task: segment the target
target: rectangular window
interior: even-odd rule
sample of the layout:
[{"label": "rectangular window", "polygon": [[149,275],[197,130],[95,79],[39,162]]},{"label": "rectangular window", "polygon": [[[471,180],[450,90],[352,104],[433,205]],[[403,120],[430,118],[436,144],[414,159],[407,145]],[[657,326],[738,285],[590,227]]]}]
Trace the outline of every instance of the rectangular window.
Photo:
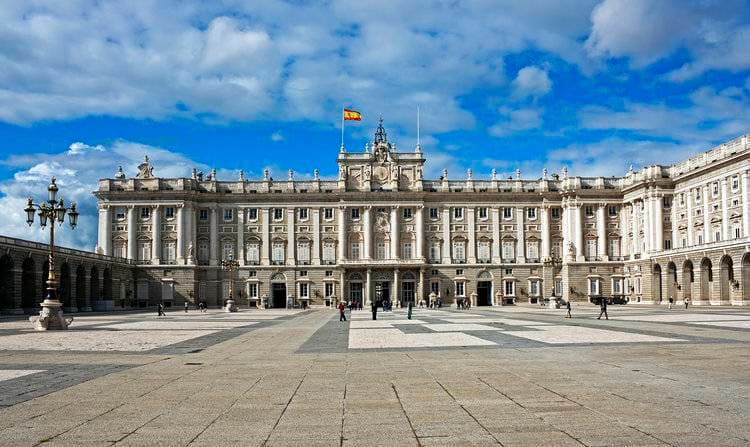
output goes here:
[{"label": "rectangular window", "polygon": [[173,219],[175,216],[175,208],[173,207],[166,207],[165,210],[165,218],[168,219]]},{"label": "rectangular window", "polygon": [[465,262],[465,243],[462,241],[454,241],[453,246],[453,257],[455,261],[460,262]]},{"label": "rectangular window", "polygon": [[248,220],[253,221],[257,220],[258,216],[258,209],[256,208],[252,208],[248,209]]},{"label": "rectangular window", "polygon": [[141,207],[140,211],[140,215],[141,219],[146,219],[150,218],[151,212],[151,208],[147,207]]},{"label": "rectangular window", "polygon": [[299,220],[307,220],[308,218],[308,209],[306,208],[302,208],[298,209],[298,216]]},{"label": "rectangular window", "polygon": [[721,232],[719,231],[715,231],[714,236],[714,242],[722,241],[721,240]]},{"label": "rectangular window", "polygon": [[527,208],[527,218],[531,220],[537,219],[536,218],[537,214],[536,213],[536,208]]},{"label": "rectangular window", "polygon": [[698,245],[703,244],[703,236],[702,234],[698,234]]},{"label": "rectangular window", "polygon": [[429,254],[431,262],[432,261],[439,261],[441,258],[440,247],[440,243],[438,242],[432,242],[430,245],[430,249]]},{"label": "rectangular window", "polygon": [[589,281],[589,294],[593,296],[599,296],[600,294],[600,279],[594,278],[590,278]]},{"label": "rectangular window", "polygon": [[714,182],[712,185],[712,193],[713,197],[718,197],[719,193],[719,184],[718,182]]},{"label": "rectangular window", "polygon": [[127,256],[127,245],[123,243],[119,243],[114,245],[114,256],[120,258],[126,258]]},{"label": "rectangular window", "polygon": [[736,192],[739,188],[739,177],[737,176],[733,176],[732,179],[732,190]]},{"label": "rectangular window", "polygon": [[258,284],[256,283],[248,283],[248,297],[252,299],[253,298],[257,299],[258,297]]},{"label": "rectangular window", "polygon": [[323,254],[322,252],[323,261],[332,263],[335,262],[335,242],[324,242],[323,245]]},{"label": "rectangular window", "polygon": [[551,217],[554,219],[558,219],[560,216],[560,209],[558,208],[551,208]]},{"label": "rectangular window", "polygon": [[234,259],[234,244],[230,242],[224,242],[222,246],[222,259],[225,260]]},{"label": "rectangular window", "polygon": [[382,259],[388,259],[388,244],[384,241],[381,240],[376,242],[376,259],[384,260]]},{"label": "rectangular window", "polygon": [[233,209],[224,209],[223,216],[224,221],[232,221],[233,219]]},{"label": "rectangular window", "polygon": [[611,257],[619,257],[620,255],[620,240],[618,239],[609,239],[608,242],[608,256]]},{"label": "rectangular window", "polygon": [[257,243],[250,243],[248,244],[247,245],[247,260],[252,263],[257,263],[260,261],[259,252],[259,244]]},{"label": "rectangular window", "polygon": [[359,242],[355,242],[351,243],[351,249],[350,253],[351,255],[351,259],[355,260],[359,260],[360,258],[360,252],[361,246]]},{"label": "rectangular window", "polygon": [[359,208],[352,208],[351,211],[351,219],[354,220],[358,220],[360,217],[360,212]]},{"label": "rectangular window", "polygon": [[595,239],[588,239],[585,243],[585,257],[590,260],[594,259],[598,256],[597,249],[597,240]]},{"label": "rectangular window", "polygon": [[459,220],[463,218],[463,208],[461,208],[457,207],[453,209],[454,218]]},{"label": "rectangular window", "polygon": [[527,241],[526,246],[526,257],[530,260],[539,260],[539,245],[538,241]]},{"label": "rectangular window", "polygon": [[480,207],[478,212],[480,220],[481,219],[487,219],[488,215],[488,208],[484,207]]},{"label": "rectangular window", "polygon": [[285,255],[285,242],[274,242],[272,246],[272,261],[276,263],[280,263],[284,261]]},{"label": "rectangular window", "polygon": [[539,280],[530,280],[529,283],[529,295],[533,297],[538,297],[540,294]]},{"label": "rectangular window", "polygon": [[734,230],[734,237],[736,238],[740,238],[741,236],[741,228],[739,227],[735,227]]},{"label": "rectangular window", "polygon": [[613,288],[613,294],[616,295],[621,295],[622,293],[622,280],[617,278],[613,278],[613,284],[612,282]]},{"label": "rectangular window", "polygon": [[506,240],[502,242],[502,256],[503,260],[513,260],[515,257],[515,241],[511,240]]},{"label": "rectangular window", "polygon": [[277,221],[283,219],[283,209],[281,208],[274,208],[273,211],[273,219]]},{"label": "rectangular window", "polygon": [[438,208],[430,208],[429,211],[429,218],[433,220],[437,220],[439,215],[438,210]]},{"label": "rectangular window", "polygon": [[302,270],[298,272],[300,277],[304,277],[308,276],[308,272],[306,270]]},{"label": "rectangular window", "polygon": [[210,252],[209,243],[206,241],[201,241],[198,245],[198,261],[201,262],[208,262],[209,260]]},{"label": "rectangular window", "polygon": [[465,283],[463,282],[456,282],[456,296],[459,297],[465,297]]},{"label": "rectangular window", "polygon": [[434,295],[439,296],[440,290],[440,283],[436,281],[432,281],[430,284],[430,292],[436,294]]},{"label": "rectangular window", "polygon": [[402,259],[412,259],[412,251],[413,253],[412,247],[412,243],[410,242],[404,242],[402,246]]},{"label": "rectangular window", "polygon": [[585,206],[584,208],[585,216],[588,217],[593,217],[594,213],[594,211],[593,206]]},{"label": "rectangular window", "polygon": [[699,188],[695,190],[695,200],[696,202],[700,202],[701,200],[701,193],[700,188]]},{"label": "rectangular window", "polygon": [[402,215],[403,219],[408,220],[412,218],[412,209],[410,208],[404,208],[402,211]]},{"label": "rectangular window", "polygon": [[512,217],[512,208],[506,207],[504,207],[503,210],[503,219],[511,219]]},{"label": "rectangular window", "polygon": [[300,241],[297,246],[297,258],[299,262],[304,263],[310,263],[310,243],[306,241]]},{"label": "rectangular window", "polygon": [[680,206],[684,206],[685,204],[685,194],[683,193],[682,192],[679,196],[679,200]]},{"label": "rectangular window", "polygon": [[307,283],[303,282],[299,284],[299,294],[300,298],[309,298],[309,294],[308,293],[309,289],[309,285]]},{"label": "rectangular window", "polygon": [[509,276],[513,274],[513,269],[511,268],[505,268],[504,271],[506,276]]},{"label": "rectangular window", "polygon": [[554,283],[555,296],[560,297],[562,296],[562,288],[563,284],[562,279],[555,278]]},{"label": "rectangular window", "polygon": [[206,209],[202,209],[200,210],[199,211],[199,220],[203,221],[207,221],[209,217],[208,216],[208,210]]},{"label": "rectangular window", "polygon": [[326,282],[325,284],[324,291],[324,295],[327,299],[334,295],[334,284],[330,282]]},{"label": "rectangular window", "polygon": [[515,283],[514,281],[506,280],[508,281],[504,281],[504,295],[507,297],[511,297],[515,296],[515,286],[514,288]]},{"label": "rectangular window", "polygon": [[610,217],[614,217],[617,216],[617,212],[618,210],[616,206],[609,206],[608,208],[608,212]]},{"label": "rectangular window", "polygon": [[115,211],[115,217],[117,220],[121,220],[125,219],[125,208],[123,208],[117,207]]},{"label": "rectangular window", "polygon": [[332,220],[333,218],[333,208],[325,208],[324,211],[324,219],[327,220]]},{"label": "rectangular window", "polygon": [[480,241],[478,247],[478,258],[480,262],[489,262],[491,257],[490,241]]},{"label": "rectangular window", "polygon": [[151,259],[151,242],[138,242],[138,256],[139,256],[138,260],[143,261],[147,261]]},{"label": "rectangular window", "polygon": [[666,250],[670,250],[672,247],[672,243],[671,239],[665,239],[664,242],[664,249]]},{"label": "rectangular window", "polygon": [[663,199],[663,207],[666,208],[670,208],[671,206],[671,201],[672,203],[671,197],[667,196],[664,196]]}]

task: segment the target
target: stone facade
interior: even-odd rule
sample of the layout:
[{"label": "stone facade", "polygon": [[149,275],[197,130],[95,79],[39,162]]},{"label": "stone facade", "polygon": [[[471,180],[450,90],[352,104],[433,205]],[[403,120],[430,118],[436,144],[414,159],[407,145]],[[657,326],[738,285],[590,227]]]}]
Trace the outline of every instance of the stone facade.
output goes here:
[{"label": "stone facade", "polygon": [[[446,170],[438,181],[423,178],[424,157],[419,145],[411,152],[400,152],[388,139],[381,122],[371,145],[359,154],[340,149],[337,179],[321,180],[316,169],[312,180],[297,180],[291,170],[285,179],[274,179],[266,169],[262,179],[248,180],[241,171],[235,181],[218,180],[215,171],[205,175],[194,170],[191,178],[158,178],[147,158],[135,178],[126,178],[121,169],[113,179],[101,179],[96,195],[99,200],[99,253],[136,263],[135,296],[179,304],[186,299],[219,306],[228,296],[229,274],[220,268],[221,260],[233,257],[241,264],[233,275],[238,305],[329,304],[343,298],[367,303],[387,297],[396,302],[428,300],[432,292],[446,304],[472,299],[474,305],[493,305],[510,300],[532,302],[553,296],[583,301],[610,295],[651,303],[690,296],[694,303],[744,304],[750,226],[749,142],[746,135],[673,166],[648,166],[620,177],[576,177],[564,170],[532,180],[522,178],[519,170],[510,178],[475,179],[470,169],[463,180],[451,180]],[[687,260],[694,266],[690,277]]]}]

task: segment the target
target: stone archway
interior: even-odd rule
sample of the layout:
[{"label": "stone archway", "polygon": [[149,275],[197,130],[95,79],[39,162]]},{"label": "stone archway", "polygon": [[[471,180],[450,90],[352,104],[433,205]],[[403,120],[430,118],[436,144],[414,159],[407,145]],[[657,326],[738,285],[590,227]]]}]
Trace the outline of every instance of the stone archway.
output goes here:
[{"label": "stone archway", "polygon": [[700,301],[710,302],[710,296],[711,284],[713,281],[713,277],[712,264],[709,258],[704,258],[701,262],[700,270],[701,274],[700,283],[700,292],[699,297]]},{"label": "stone archway", "polygon": [[76,288],[74,298],[71,303],[71,307],[76,307],[80,309],[86,305],[86,280],[85,269],[83,265],[79,265],[76,270]]},{"label": "stone archway", "polygon": [[269,307],[274,308],[286,308],[287,304],[287,297],[286,276],[280,272],[275,274],[271,278],[271,295],[269,298]]},{"label": "stone archway", "polygon": [[27,313],[36,313],[37,293],[37,287],[35,270],[36,268],[34,260],[30,257],[25,259],[22,265],[22,306]]},{"label": "stone archway", "polygon": [[71,288],[72,285],[71,280],[71,276],[70,267],[68,263],[64,262],[61,267],[60,272],[60,276],[58,282],[58,298],[66,309],[70,307],[72,291]]},{"label": "stone archway", "polygon": [[726,255],[720,259],[720,300],[722,304],[727,303],[731,301],[731,291],[733,287],[734,279],[733,266],[733,262],[730,256]]},{"label": "stone archway", "polygon": [[5,310],[13,309],[15,307],[14,298],[14,292],[13,269],[14,265],[11,256],[5,255],[0,258],[0,309]]},{"label": "stone archway", "polygon": [[652,286],[652,298],[655,303],[661,303],[662,299],[662,270],[659,264],[655,264],[653,267]]},{"label": "stone archway", "polygon": [[93,266],[90,271],[89,294],[89,305],[91,305],[91,302],[101,299],[100,295],[99,272],[97,267]]},{"label": "stone archway", "polygon": [[667,279],[668,299],[671,298],[675,303],[678,297],[677,290],[678,285],[677,276],[677,270],[676,266],[674,262],[669,262],[667,268]]},{"label": "stone archway", "polygon": [[103,272],[103,280],[102,299],[109,301],[113,299],[112,279],[111,268],[105,268]]},{"label": "stone archway", "polygon": [[746,302],[750,301],[750,253],[746,253],[743,257],[741,261],[741,272],[742,300]]},{"label": "stone archway", "polygon": [[683,295],[683,297],[688,299],[692,299],[692,287],[694,280],[694,276],[693,265],[690,260],[686,260],[683,264],[682,271],[682,282],[681,286]]}]

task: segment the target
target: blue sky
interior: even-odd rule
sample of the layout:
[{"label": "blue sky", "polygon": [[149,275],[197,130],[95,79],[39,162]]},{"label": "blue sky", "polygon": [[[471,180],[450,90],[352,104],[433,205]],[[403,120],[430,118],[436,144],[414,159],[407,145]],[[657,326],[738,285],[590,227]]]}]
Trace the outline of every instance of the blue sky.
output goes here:
[{"label": "blue sky", "polygon": [[452,178],[463,178],[468,167],[480,178],[496,169],[504,176],[519,168],[527,179],[539,177],[544,166],[554,173],[566,165],[572,175],[623,175],[630,166],[673,162],[750,131],[750,6],[745,1],[719,0],[508,1],[434,2],[418,1],[226,2],[158,1],[99,2],[70,0],[65,2],[5,2],[0,11],[0,179],[1,234],[46,241],[43,232],[22,226],[23,197],[40,195],[49,174],[57,174],[63,194],[79,202],[83,212],[81,229],[61,234],[63,244],[92,249],[96,238],[95,203],[90,193],[99,177],[112,176],[119,164],[131,175],[145,152],[154,160],[156,175],[188,175],[191,167],[219,169],[219,178],[235,179],[240,168],[251,178],[267,167],[278,176],[293,168],[302,177],[319,168],[322,176],[334,176],[340,135],[341,106],[362,111],[364,120],[347,126],[346,144],[349,151],[362,150],[382,115],[391,140],[403,151],[412,151],[416,142],[416,109],[421,109],[422,145],[428,159],[427,174],[436,177],[444,167]]}]

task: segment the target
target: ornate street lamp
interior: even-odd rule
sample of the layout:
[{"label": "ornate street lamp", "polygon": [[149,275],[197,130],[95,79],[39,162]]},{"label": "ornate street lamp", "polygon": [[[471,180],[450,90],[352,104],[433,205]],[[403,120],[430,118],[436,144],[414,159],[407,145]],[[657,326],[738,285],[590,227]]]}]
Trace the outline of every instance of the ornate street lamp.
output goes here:
[{"label": "ornate street lamp", "polygon": [[46,296],[41,305],[42,309],[39,316],[33,316],[29,318],[36,330],[65,330],[74,319],[67,319],[63,317],[62,305],[58,298],[55,270],[54,232],[56,223],[62,226],[67,212],[69,223],[72,229],[76,227],[79,214],[76,210],[75,201],[67,209],[62,198],[58,200],[56,196],[59,189],[56,184],[56,179],[52,176],[51,183],[48,187],[48,197],[46,203],[36,204],[29,197],[25,210],[27,217],[27,225],[32,226],[34,222],[35,214],[38,214],[41,228],[45,228],[49,220],[50,238],[49,242],[47,290]]},{"label": "ornate street lamp", "polygon": [[227,271],[229,274],[230,283],[229,281],[229,298],[226,303],[225,308],[225,312],[237,312],[238,310],[233,299],[233,289],[234,277],[233,272],[237,270],[239,266],[239,263],[233,259],[233,254],[229,253],[228,259],[221,261],[221,267],[223,271]]}]

